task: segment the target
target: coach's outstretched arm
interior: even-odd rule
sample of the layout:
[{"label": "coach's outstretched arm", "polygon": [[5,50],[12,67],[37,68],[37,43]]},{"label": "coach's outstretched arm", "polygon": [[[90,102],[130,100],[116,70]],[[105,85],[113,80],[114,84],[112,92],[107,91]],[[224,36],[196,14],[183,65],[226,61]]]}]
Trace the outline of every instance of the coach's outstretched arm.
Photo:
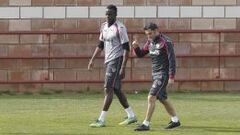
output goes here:
[{"label": "coach's outstretched arm", "polygon": [[148,41],[141,50],[140,46],[139,48],[139,43],[137,39],[138,38],[135,38],[132,44],[132,46],[134,50],[134,51],[138,58],[139,57],[140,58],[145,56],[145,55],[149,53],[148,45]]},{"label": "coach's outstretched arm", "polygon": [[102,41],[100,41],[93,54],[92,57],[89,62],[88,66],[88,70],[91,70],[93,66],[94,61],[96,56],[100,55],[100,54],[104,47],[104,42]]}]

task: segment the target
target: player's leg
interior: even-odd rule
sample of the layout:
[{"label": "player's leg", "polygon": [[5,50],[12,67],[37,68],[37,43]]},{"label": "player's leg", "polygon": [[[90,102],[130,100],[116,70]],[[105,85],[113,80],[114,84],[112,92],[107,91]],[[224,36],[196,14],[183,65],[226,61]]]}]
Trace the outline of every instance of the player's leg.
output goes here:
[{"label": "player's leg", "polygon": [[103,109],[101,110],[105,111],[109,111],[108,110],[112,102],[113,96],[113,88],[112,86],[115,75],[115,73],[111,73],[108,71],[107,70],[105,82],[104,88],[105,87],[104,89],[105,93],[104,103],[103,104]]},{"label": "player's leg", "polygon": [[167,100],[160,100],[160,101],[164,106],[166,110],[171,117],[171,121],[169,123],[167,127],[164,128],[169,129],[171,129],[177,127],[181,125],[179,120],[176,114],[176,112],[172,104],[166,99]]},{"label": "player's leg", "polygon": [[103,107],[102,111],[99,117],[96,122],[95,122],[89,125],[92,127],[104,127],[105,125],[105,118],[107,114],[109,108],[112,102],[113,96],[113,90],[106,88],[105,89],[105,96],[104,100]]},{"label": "player's leg", "polygon": [[137,122],[137,118],[136,118],[135,114],[132,109],[129,105],[128,100],[127,102],[127,98],[123,91],[119,88],[120,89],[114,88],[114,91],[119,100],[120,104],[122,105],[124,109],[127,114],[127,118],[122,122],[118,124],[121,125],[127,125]]},{"label": "player's leg", "polygon": [[152,87],[150,90],[148,98],[148,105],[146,114],[145,119],[142,124],[135,129],[135,131],[145,131],[150,129],[150,123],[153,113],[155,109],[155,105],[157,98],[157,96],[161,87],[162,87],[162,80],[158,79],[157,79],[155,80],[154,81]]},{"label": "player's leg", "polygon": [[116,64],[117,66],[117,73],[116,77],[114,81],[114,92],[116,95],[121,105],[122,105],[126,112],[128,117],[122,122],[118,124],[120,125],[127,125],[132,123],[137,122],[137,120],[134,113],[132,109],[129,105],[127,98],[125,94],[121,89],[122,83],[121,79],[119,75],[119,73],[122,63],[122,57],[119,57],[118,59],[118,63]]},{"label": "player's leg", "polygon": [[148,98],[148,106],[145,118],[145,121],[150,122],[154,111],[155,110],[155,106],[156,100],[157,99],[156,96],[149,95]]},{"label": "player's leg", "polygon": [[105,111],[109,111],[107,110],[109,109],[113,99],[113,92],[112,88],[106,88],[104,89],[105,93],[105,96],[103,105],[103,109],[101,110]]},{"label": "player's leg", "polygon": [[127,125],[137,122],[137,118],[136,118],[135,114],[132,109],[129,105],[126,97],[124,93],[120,90],[115,89],[115,93],[119,100],[119,101],[123,107],[126,113],[127,113],[127,117],[124,121],[119,123],[119,125]]},{"label": "player's leg", "polygon": [[121,90],[114,88],[114,92],[118,99],[120,103],[123,107],[125,109],[129,108],[129,104],[127,100],[126,96]]},{"label": "player's leg", "polygon": [[169,129],[174,128],[180,126],[180,123],[178,118],[176,114],[176,112],[173,106],[169,101],[167,98],[167,93],[166,89],[167,83],[165,83],[165,84],[159,93],[159,94],[158,98],[161,103],[162,103],[165,108],[167,112],[171,117],[171,123],[170,121],[167,127],[164,128]]},{"label": "player's leg", "polygon": [[121,79],[119,75],[119,71],[120,71],[123,59],[122,57],[119,57],[116,64],[117,68],[117,72],[114,82],[114,92],[115,94],[118,98],[121,104],[125,109],[129,107],[129,105],[126,97],[124,93],[122,92],[121,87]]},{"label": "player's leg", "polygon": [[104,87],[105,95],[102,111],[98,119],[95,123],[90,124],[91,127],[104,127],[105,125],[105,118],[107,114],[109,108],[112,102],[113,98],[113,85],[116,74],[116,69],[115,62],[116,64],[115,60],[112,61],[107,64],[106,70],[105,81]]},{"label": "player's leg", "polygon": [[145,119],[142,124],[135,129],[135,131],[146,131],[150,129],[150,123],[153,113],[155,109],[155,103],[157,99],[156,96],[149,95],[148,98],[148,105],[146,114]]},{"label": "player's leg", "polygon": [[169,122],[167,127],[166,128],[166,129],[170,129],[180,126],[181,124],[177,116],[174,108],[172,104],[166,99],[167,100],[162,100],[161,102],[164,106],[166,110],[171,117],[171,121]]},{"label": "player's leg", "polygon": [[177,115],[176,114],[175,110],[173,106],[169,101],[167,98],[166,100],[159,101],[164,105],[164,106],[169,115],[173,117]]}]

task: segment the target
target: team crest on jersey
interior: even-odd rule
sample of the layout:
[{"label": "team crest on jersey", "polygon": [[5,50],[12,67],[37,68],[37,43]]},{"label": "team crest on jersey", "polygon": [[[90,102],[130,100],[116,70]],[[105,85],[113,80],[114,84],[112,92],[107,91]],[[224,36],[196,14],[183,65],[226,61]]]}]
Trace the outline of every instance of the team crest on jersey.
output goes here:
[{"label": "team crest on jersey", "polygon": [[158,43],[154,46],[156,46],[156,49],[160,49],[164,46],[163,43],[158,44],[160,43]]},{"label": "team crest on jersey", "polygon": [[164,45],[161,41],[161,43],[154,44],[152,43],[150,44],[150,48],[151,48],[149,52],[151,55],[159,55],[160,53],[160,49],[164,47]]},{"label": "team crest on jersey", "polygon": [[159,55],[160,54],[160,50],[156,50],[148,52],[152,55]]}]

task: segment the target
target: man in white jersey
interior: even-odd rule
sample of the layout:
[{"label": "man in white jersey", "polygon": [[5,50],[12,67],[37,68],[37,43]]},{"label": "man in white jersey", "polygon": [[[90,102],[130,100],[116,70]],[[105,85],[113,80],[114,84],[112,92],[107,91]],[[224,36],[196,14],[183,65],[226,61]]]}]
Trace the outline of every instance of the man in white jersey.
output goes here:
[{"label": "man in white jersey", "polygon": [[125,95],[121,89],[121,81],[125,76],[125,69],[128,58],[129,52],[129,41],[126,28],[122,23],[116,20],[117,12],[117,7],[113,5],[108,5],[106,9],[106,22],[102,24],[100,32],[99,43],[94,52],[92,57],[89,62],[88,69],[89,71],[93,66],[93,62],[96,56],[103,50],[105,51],[105,61],[106,69],[104,89],[105,91],[105,97],[103,106],[102,111],[99,117],[96,122],[89,125],[92,127],[105,127],[105,117],[110,106],[112,102],[113,97],[113,93],[115,93],[119,100],[121,104],[124,108],[128,117],[122,122],[118,125],[126,125],[137,122],[136,117],[132,109],[129,105],[127,99]]}]

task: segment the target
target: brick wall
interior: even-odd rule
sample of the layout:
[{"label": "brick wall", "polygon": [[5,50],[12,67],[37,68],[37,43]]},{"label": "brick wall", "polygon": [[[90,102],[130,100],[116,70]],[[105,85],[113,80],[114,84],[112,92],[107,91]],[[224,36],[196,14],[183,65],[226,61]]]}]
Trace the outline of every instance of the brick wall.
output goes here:
[{"label": "brick wall", "polygon": [[[119,10],[118,15],[119,19],[126,25],[129,31],[140,31],[147,22],[155,22],[160,25],[160,29],[175,30],[208,30],[231,29],[240,29],[240,0],[116,0],[114,1],[106,0],[9,0],[0,0],[0,32],[27,31],[50,31],[79,30],[85,32],[94,32],[99,31],[99,28],[104,19],[105,6],[109,4],[117,4]],[[55,81],[70,80],[70,81],[103,80],[104,76],[103,59],[96,60],[96,69],[91,72],[86,70],[88,60],[86,59],[11,59],[2,58],[0,61],[0,81],[34,81],[51,80]],[[0,57],[46,57],[50,54],[52,56],[80,56],[85,55],[90,56],[95,48],[98,38],[98,34],[51,34],[50,36],[45,34],[37,34],[33,35],[25,34],[0,34]],[[175,50],[177,55],[218,55],[219,51],[223,55],[240,55],[240,33],[169,33],[168,35],[175,41]],[[238,79],[240,75],[240,66],[239,62],[240,57],[186,57],[177,57],[177,72],[176,79],[215,79],[220,77],[222,79]],[[92,90],[101,89],[104,84],[78,84],[74,83],[60,84],[29,84],[0,84],[0,91],[10,90],[25,91],[38,91],[42,89],[69,90]],[[171,90],[222,91],[239,91],[239,82],[223,81],[213,81],[207,82],[198,81],[196,82],[176,82]],[[128,63],[126,79],[135,79],[140,80],[151,79],[150,69],[151,65],[148,59],[133,59],[133,63]],[[133,84],[125,83],[123,89],[130,90],[148,89],[152,83],[145,83]],[[144,35],[139,35],[142,39],[144,43]],[[49,41],[51,44],[50,51],[48,45]],[[133,35],[129,33],[130,41]],[[130,66],[134,67],[132,73]],[[141,71],[148,71],[144,73]]]}]

